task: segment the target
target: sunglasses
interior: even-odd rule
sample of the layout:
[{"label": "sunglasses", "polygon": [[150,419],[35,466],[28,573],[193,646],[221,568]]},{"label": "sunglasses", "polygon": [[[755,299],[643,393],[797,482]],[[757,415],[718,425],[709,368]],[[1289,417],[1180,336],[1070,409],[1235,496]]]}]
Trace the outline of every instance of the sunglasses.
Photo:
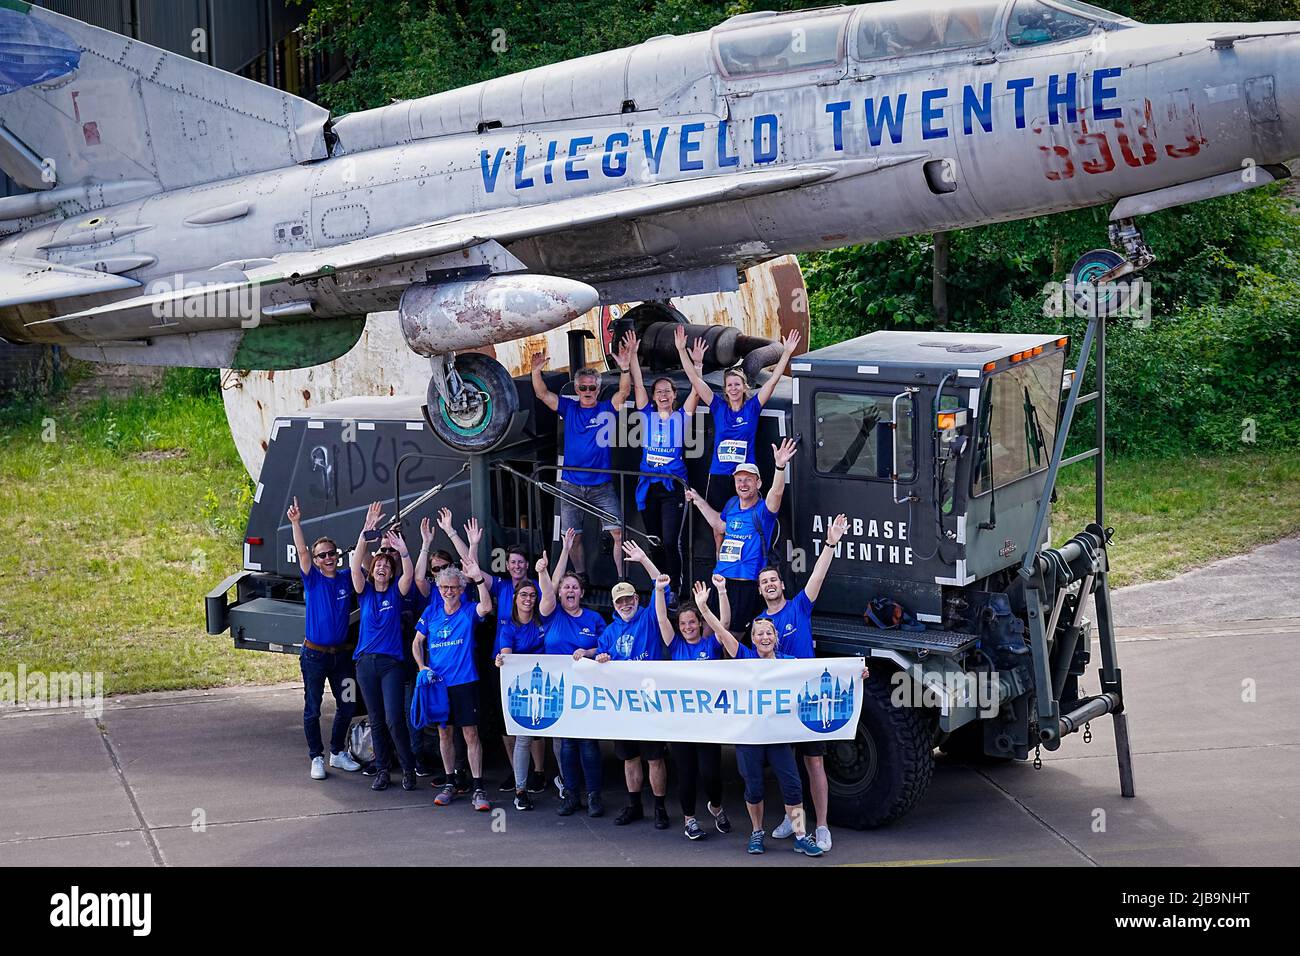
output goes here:
[{"label": "sunglasses", "polygon": [[599,390],[599,386],[595,385],[589,385],[585,386],[577,386],[575,391],[582,392],[596,392]]},{"label": "sunglasses", "polygon": [[430,566],[429,571],[434,574],[438,573],[450,567],[450,564],[440,564],[442,565]]},{"label": "sunglasses", "polygon": [[395,555],[398,553],[396,549],[391,547],[381,547],[375,552],[377,556],[378,555],[390,554]]},{"label": "sunglasses", "polygon": [[337,550],[315,553],[313,557],[318,560],[325,560],[329,558],[337,558],[341,552]]}]

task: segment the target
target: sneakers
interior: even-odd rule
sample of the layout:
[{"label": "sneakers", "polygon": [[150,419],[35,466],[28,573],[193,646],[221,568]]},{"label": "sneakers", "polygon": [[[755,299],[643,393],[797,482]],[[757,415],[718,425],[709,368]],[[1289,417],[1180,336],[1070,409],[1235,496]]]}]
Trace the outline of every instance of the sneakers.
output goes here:
[{"label": "sneakers", "polygon": [[326,778],[325,760],[323,756],[318,756],[311,759],[311,764],[310,775],[313,780],[322,780]]},{"label": "sneakers", "polygon": [[474,791],[472,798],[472,806],[475,811],[486,812],[491,811],[491,806],[483,790],[479,789]]},{"label": "sneakers", "polygon": [[727,815],[722,807],[719,807],[715,810],[711,804],[706,804],[708,811],[713,817],[715,822],[715,826],[719,833],[726,834],[731,832],[732,826]]},{"label": "sneakers", "polygon": [[785,839],[791,837],[794,833],[792,822],[788,816],[782,819],[784,820],[771,833],[772,838],[777,839]]},{"label": "sneakers", "polygon": [[637,821],[644,819],[644,812],[642,807],[637,805],[626,805],[619,813],[614,822],[616,826],[625,826]]},{"label": "sneakers", "polygon": [[558,816],[569,816],[575,813],[579,808],[579,803],[576,794],[569,792],[563,798],[560,807],[556,810]]},{"label": "sneakers", "polygon": [[434,775],[433,769],[426,764],[420,761],[417,761],[415,770],[417,777],[422,778],[430,777]]},{"label": "sneakers", "polygon": [[519,811],[531,811],[533,808],[533,804],[527,790],[516,790],[513,804],[515,809]]},{"label": "sneakers", "polygon": [[761,854],[765,852],[764,841],[764,831],[760,830],[752,831],[748,842],[747,851],[750,854]]},{"label": "sneakers", "polygon": [[373,761],[365,764],[362,769],[363,776],[374,777],[378,772],[378,767]]},{"label": "sneakers", "polygon": [[546,791],[546,781],[543,773],[539,771],[530,771],[527,778],[527,791],[530,793],[541,793]]},{"label": "sneakers", "polygon": [[502,781],[498,788],[498,792],[510,792],[515,791],[516,787],[513,772],[506,776]]},{"label": "sneakers", "polygon": [[830,830],[825,826],[818,826],[815,832],[815,841],[816,845],[823,853],[828,852],[832,849],[832,840]]},{"label": "sneakers", "polygon": [[356,772],[362,770],[361,765],[357,762],[345,751],[337,753],[331,754],[328,762],[330,767],[336,768],[349,772]]},{"label": "sneakers", "polygon": [[468,770],[464,769],[457,769],[454,774],[454,788],[457,795],[464,794],[470,792],[472,781]]},{"label": "sneakers", "polygon": [[793,847],[795,851],[810,857],[817,857],[823,854],[824,851],[819,847],[815,841],[810,839],[806,835],[802,837],[796,837],[794,841]]},{"label": "sneakers", "polygon": [[376,769],[371,786],[372,791],[382,791],[387,789],[390,784],[389,771]]},{"label": "sneakers", "polygon": [[442,788],[434,799],[434,806],[448,806],[453,800],[456,792],[454,784],[447,782]]},{"label": "sneakers", "polygon": [[602,817],[604,813],[603,801],[599,792],[588,792],[588,816],[592,818]]},{"label": "sneakers", "polygon": [[690,818],[685,825],[685,836],[690,840],[694,841],[707,838],[707,832],[701,827],[695,818]]},{"label": "sneakers", "polygon": [[408,792],[416,790],[418,786],[417,776],[414,770],[403,770],[402,777],[401,786],[403,790]]},{"label": "sneakers", "polygon": [[654,811],[654,827],[658,830],[665,830],[669,828],[671,824],[666,808],[661,806],[657,806]]}]

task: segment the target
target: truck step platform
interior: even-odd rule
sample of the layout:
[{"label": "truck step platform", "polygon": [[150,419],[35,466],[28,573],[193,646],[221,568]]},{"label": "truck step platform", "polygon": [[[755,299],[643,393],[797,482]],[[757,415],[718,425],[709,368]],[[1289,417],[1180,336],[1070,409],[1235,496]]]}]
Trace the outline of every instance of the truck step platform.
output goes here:
[{"label": "truck step platform", "polygon": [[852,619],[815,616],[812,623],[818,653],[824,655],[850,655],[859,653],[865,648],[879,648],[913,652],[922,651],[947,656],[957,656],[975,645],[978,640],[978,635],[942,630],[908,631],[873,627]]}]

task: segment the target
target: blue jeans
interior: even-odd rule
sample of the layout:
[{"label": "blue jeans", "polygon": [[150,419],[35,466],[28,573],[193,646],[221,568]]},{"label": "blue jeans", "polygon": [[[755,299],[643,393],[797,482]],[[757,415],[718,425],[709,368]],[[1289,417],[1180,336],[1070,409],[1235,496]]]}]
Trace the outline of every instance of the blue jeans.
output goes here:
[{"label": "blue jeans", "polygon": [[578,793],[580,789],[577,784],[580,779],[585,783],[581,790],[589,793],[602,791],[601,755],[599,741],[593,740],[564,738],[561,742],[561,751],[560,755],[562,775],[566,788]]},{"label": "blue jeans", "polygon": [[[349,654],[342,651],[332,654],[311,649],[304,646],[300,654],[300,665],[304,686],[304,730],[311,758],[325,755],[320,727],[321,706],[327,680],[337,705],[330,741],[330,753],[335,754],[345,750],[350,722],[356,710],[356,680],[353,662]],[[351,681],[351,688],[344,688],[347,681]]]},{"label": "blue jeans", "polygon": [[763,803],[764,791],[763,769],[765,761],[771,767],[777,779],[785,806],[801,805],[803,795],[802,786],[796,765],[793,746],[787,743],[783,744],[749,745],[737,745],[735,749],[738,768],[744,780],[745,790],[744,798],[747,804]]},{"label": "blue jeans", "polygon": [[356,672],[369,715],[375,755],[375,766],[383,772],[391,767],[390,743],[396,750],[401,770],[414,772],[415,766],[408,737],[408,715],[404,707],[405,693],[404,665],[402,659],[382,654],[362,654],[356,663]]}]

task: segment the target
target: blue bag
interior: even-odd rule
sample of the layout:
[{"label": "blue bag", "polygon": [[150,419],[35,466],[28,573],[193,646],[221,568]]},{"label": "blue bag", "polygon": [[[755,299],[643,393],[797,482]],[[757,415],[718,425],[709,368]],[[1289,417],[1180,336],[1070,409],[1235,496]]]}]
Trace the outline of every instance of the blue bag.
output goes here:
[{"label": "blue bag", "polygon": [[433,671],[427,669],[419,671],[412,697],[409,718],[411,726],[418,729],[444,724],[449,720],[449,699],[445,681]]}]

